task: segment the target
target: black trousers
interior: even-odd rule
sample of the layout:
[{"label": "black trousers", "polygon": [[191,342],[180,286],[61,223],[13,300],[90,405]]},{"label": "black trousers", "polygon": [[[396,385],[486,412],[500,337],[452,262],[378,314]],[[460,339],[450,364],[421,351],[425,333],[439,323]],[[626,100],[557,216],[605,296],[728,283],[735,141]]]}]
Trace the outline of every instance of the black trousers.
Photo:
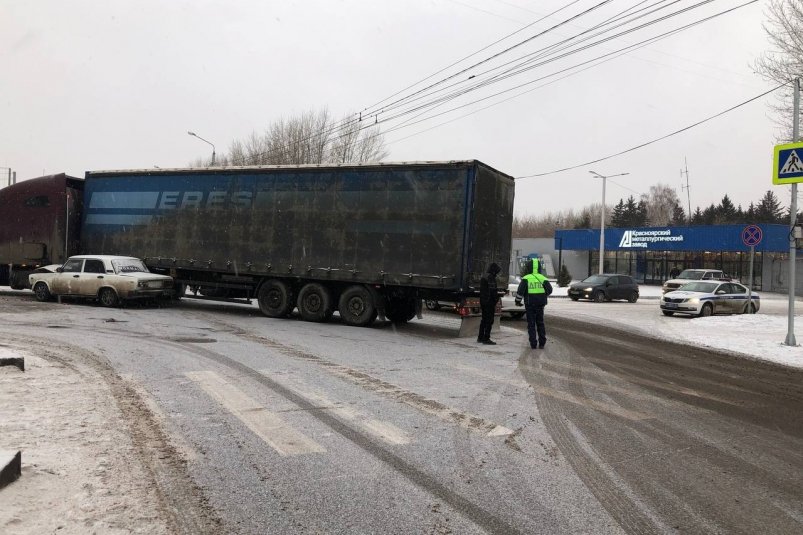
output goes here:
[{"label": "black trousers", "polygon": [[544,318],[544,305],[527,305],[525,309],[528,326],[528,333],[530,345],[533,348],[546,343],[546,334]]},{"label": "black trousers", "polygon": [[482,307],[481,310],[482,316],[477,341],[489,340],[494,319],[495,308],[495,304],[488,307]]}]

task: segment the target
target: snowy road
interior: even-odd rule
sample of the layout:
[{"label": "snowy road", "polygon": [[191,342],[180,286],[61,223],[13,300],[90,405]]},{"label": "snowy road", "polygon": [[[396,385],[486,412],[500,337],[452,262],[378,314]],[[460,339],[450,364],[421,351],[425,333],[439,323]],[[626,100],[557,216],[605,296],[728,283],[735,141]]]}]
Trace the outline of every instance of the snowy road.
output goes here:
[{"label": "snowy road", "polygon": [[[548,307],[550,342],[544,351],[531,353],[520,330],[523,322],[505,322],[496,347],[479,346],[471,339],[455,339],[456,319],[448,314],[432,314],[399,329],[385,323],[368,329],[263,318],[254,308],[187,301],[177,307],[106,309],[87,304],[36,303],[29,294],[6,292],[0,302],[0,329],[5,347],[47,358],[81,358],[114,371],[105,381],[120,381],[117,405],[126,395],[138,397],[148,412],[122,410],[135,434],[151,429],[151,444],[162,431],[170,447],[134,456],[162,492],[165,505],[157,509],[168,516],[194,499],[205,530],[238,533],[300,533],[373,532],[402,533],[533,533],[754,532],[763,525],[775,533],[800,532],[803,511],[799,477],[803,470],[803,394],[800,370],[696,351],[613,329],[614,322],[596,320],[596,327],[559,318],[585,304],[554,299]],[[653,310],[647,300],[638,304],[606,303],[606,315],[620,318]],[[189,531],[189,519],[167,519],[167,530]],[[21,427],[12,436],[25,442],[27,432]],[[6,435],[0,437],[0,448],[12,447]],[[31,442],[29,456],[41,445]]]}]

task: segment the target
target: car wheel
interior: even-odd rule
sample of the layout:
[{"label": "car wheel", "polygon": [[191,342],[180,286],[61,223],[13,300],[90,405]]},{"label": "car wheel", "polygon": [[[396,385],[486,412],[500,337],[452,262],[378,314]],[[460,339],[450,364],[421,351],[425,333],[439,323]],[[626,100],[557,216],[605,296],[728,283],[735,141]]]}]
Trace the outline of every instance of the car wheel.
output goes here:
[{"label": "car wheel", "polygon": [[671,311],[667,311],[665,310],[661,312],[666,316],[673,316],[674,314],[675,313]]},{"label": "car wheel", "polygon": [[604,292],[600,291],[599,291],[594,294],[594,298],[593,298],[595,302],[600,303],[605,301],[605,296]]},{"label": "car wheel", "polygon": [[576,296],[572,296],[569,298],[573,301],[578,301],[579,299],[580,298]]},{"label": "car wheel", "polygon": [[356,326],[366,326],[371,324],[377,317],[377,312],[373,298],[369,290],[363,286],[359,285],[348,287],[341,295],[339,301],[338,308],[340,316],[343,322],[349,325]]},{"label": "car wheel", "polygon": [[102,288],[99,293],[98,297],[100,302],[102,306],[107,307],[113,307],[117,305],[119,301],[118,297],[114,290],[110,288]]},{"label": "car wheel", "polygon": [[756,309],[755,304],[751,303],[750,305],[745,304],[745,306],[743,309],[742,313],[745,314],[754,314],[756,313]]},{"label": "car wheel", "polygon": [[699,315],[703,317],[707,317],[712,316],[713,312],[713,307],[710,303],[706,303],[702,308]]},{"label": "car wheel", "polygon": [[511,312],[510,315],[511,318],[517,320],[517,319],[521,319],[524,315],[524,313],[522,312]]},{"label": "car wheel", "polygon": [[47,286],[45,282],[37,282],[33,289],[37,300],[41,302],[45,302],[52,299],[52,295]]},{"label": "car wheel", "polygon": [[637,292],[634,291],[630,293],[627,300],[629,303],[633,303],[637,302],[639,296]]}]

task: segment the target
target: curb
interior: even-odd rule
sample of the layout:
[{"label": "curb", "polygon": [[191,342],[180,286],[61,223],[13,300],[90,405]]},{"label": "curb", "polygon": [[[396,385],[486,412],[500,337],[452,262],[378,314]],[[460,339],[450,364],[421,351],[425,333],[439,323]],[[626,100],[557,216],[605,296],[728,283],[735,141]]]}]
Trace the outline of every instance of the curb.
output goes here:
[{"label": "curb", "polygon": [[21,475],[21,451],[6,451],[0,450],[0,489],[17,480]]}]

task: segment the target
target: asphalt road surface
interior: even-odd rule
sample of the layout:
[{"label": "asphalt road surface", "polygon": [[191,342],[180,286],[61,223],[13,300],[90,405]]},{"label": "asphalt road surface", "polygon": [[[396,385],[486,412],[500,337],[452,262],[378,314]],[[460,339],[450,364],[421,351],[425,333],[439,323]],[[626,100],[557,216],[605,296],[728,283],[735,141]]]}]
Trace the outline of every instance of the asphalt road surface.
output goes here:
[{"label": "asphalt road surface", "polygon": [[603,327],[550,318],[550,342],[544,351],[531,351],[518,331],[524,322],[506,322],[497,346],[480,346],[472,339],[455,339],[456,318],[441,312],[399,328],[385,323],[361,330],[340,325],[264,319],[254,308],[187,302],[173,308],[135,307],[109,310],[89,304],[36,303],[29,295],[2,301],[0,331],[6,343],[48,355],[79,354],[111,368],[152,409],[147,426],[158,425],[173,446],[150,461],[157,472],[168,454],[182,457],[156,482],[179,509],[199,490],[217,523],[208,525],[208,532],[263,533],[798,533],[803,532],[803,372],[689,348]]}]

